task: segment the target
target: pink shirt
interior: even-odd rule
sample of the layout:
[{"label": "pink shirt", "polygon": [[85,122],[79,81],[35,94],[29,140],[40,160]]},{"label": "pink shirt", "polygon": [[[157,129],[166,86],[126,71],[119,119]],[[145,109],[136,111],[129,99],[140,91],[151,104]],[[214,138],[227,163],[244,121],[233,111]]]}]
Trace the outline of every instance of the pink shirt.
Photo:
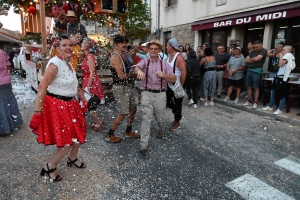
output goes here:
[{"label": "pink shirt", "polygon": [[[140,61],[139,62],[139,63],[131,67],[133,68],[136,66],[138,66],[145,74],[145,79],[141,81],[141,85],[140,89],[142,90],[145,89],[146,85],[146,81],[148,78],[147,85],[147,89],[156,90],[160,90],[162,89],[167,90],[167,82],[165,79],[161,79],[161,78],[157,76],[157,72],[161,71],[165,74],[170,75],[174,75],[172,71],[172,69],[168,63],[159,59],[157,59],[157,62],[153,62],[150,60],[148,69],[148,73],[146,75],[147,67],[147,66],[149,59],[144,59]],[[162,62],[162,66],[161,64]]]},{"label": "pink shirt", "polygon": [[11,78],[9,73],[7,69],[7,66],[10,66],[9,58],[8,54],[3,51],[4,50],[0,50],[0,85],[8,84],[11,83]]}]

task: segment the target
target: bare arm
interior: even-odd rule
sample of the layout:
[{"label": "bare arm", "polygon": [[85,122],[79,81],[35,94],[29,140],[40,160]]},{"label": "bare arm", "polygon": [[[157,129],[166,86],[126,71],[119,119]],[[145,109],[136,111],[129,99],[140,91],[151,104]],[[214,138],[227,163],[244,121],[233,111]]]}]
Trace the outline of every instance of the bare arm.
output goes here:
[{"label": "bare arm", "polygon": [[181,72],[180,81],[181,85],[183,85],[185,81],[186,77],[186,64],[184,59],[182,55],[180,53],[177,57],[176,64],[174,65],[179,67],[177,68],[179,68]]},{"label": "bare arm", "polygon": [[267,54],[268,57],[273,57],[274,56],[274,52],[272,51],[276,51],[276,49],[272,49],[268,51]]},{"label": "bare arm", "polygon": [[122,80],[124,80],[130,78],[136,77],[136,74],[128,74],[124,72],[123,66],[121,58],[117,55],[113,55],[112,60],[111,58],[110,65],[115,69],[117,73],[119,78]]},{"label": "bare arm", "polygon": [[206,62],[205,58],[202,58],[200,62],[200,66],[201,66]]},{"label": "bare arm", "polygon": [[58,71],[58,70],[57,66],[52,63],[53,64],[50,64],[46,70],[44,75],[38,87],[38,92],[36,98],[35,107],[35,111],[42,111],[43,106],[48,86],[49,86],[55,77]]},{"label": "bare arm", "polygon": [[137,79],[142,80],[145,78],[145,73],[137,66],[135,66],[134,71],[135,74],[137,74]]},{"label": "bare arm", "polygon": [[88,57],[87,64],[89,68],[90,75],[87,86],[89,89],[92,85],[95,73],[95,62],[89,55]]},{"label": "bare arm", "polygon": [[157,76],[160,77],[164,79],[168,82],[172,83],[176,82],[176,76],[175,75],[171,75],[165,74],[161,71],[159,71],[158,73],[157,71]]},{"label": "bare arm", "polygon": [[283,61],[282,57],[280,57],[279,66],[281,67],[285,65],[288,61],[284,59]]}]

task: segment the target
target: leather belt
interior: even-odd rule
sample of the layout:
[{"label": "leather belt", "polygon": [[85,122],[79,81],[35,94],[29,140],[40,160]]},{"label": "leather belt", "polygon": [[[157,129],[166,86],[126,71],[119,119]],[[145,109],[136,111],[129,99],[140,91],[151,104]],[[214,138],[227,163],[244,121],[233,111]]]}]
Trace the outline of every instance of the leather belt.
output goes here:
[{"label": "leather belt", "polygon": [[147,89],[142,90],[145,91],[149,91],[147,92],[157,93],[164,92],[167,91],[163,89],[161,90],[155,90]]},{"label": "leather belt", "polygon": [[61,100],[66,101],[71,101],[76,98],[74,97],[68,97],[55,94],[51,93],[47,91],[46,95],[47,93],[47,95]]}]

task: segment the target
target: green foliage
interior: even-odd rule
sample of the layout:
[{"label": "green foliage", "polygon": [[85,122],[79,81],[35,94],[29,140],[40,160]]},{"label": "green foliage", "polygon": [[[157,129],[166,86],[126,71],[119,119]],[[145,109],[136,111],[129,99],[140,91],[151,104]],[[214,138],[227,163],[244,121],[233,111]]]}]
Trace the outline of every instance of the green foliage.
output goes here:
[{"label": "green foliage", "polygon": [[[89,13],[83,15],[81,7],[85,5],[89,0],[81,0],[78,9],[78,14],[82,15],[83,19],[90,20],[98,22],[99,25],[104,26],[109,26],[114,28],[119,25],[123,26],[125,36],[131,39],[149,36],[150,32],[150,22],[151,18],[150,15],[150,11],[148,5],[143,2],[143,0],[129,0],[127,9],[125,14],[121,13],[108,14],[98,13],[89,12]],[[24,8],[24,12],[28,12],[27,11],[30,5],[31,0],[0,0],[0,6],[5,6],[9,8],[10,6],[14,6],[16,14],[20,12],[19,8],[22,7]],[[46,2],[45,9],[46,15],[51,15],[51,10],[53,5],[57,5],[58,7],[62,7],[62,0],[43,0]],[[73,3],[77,4],[80,2],[77,0],[68,0],[69,3]],[[109,17],[111,17],[115,23],[111,22]]]},{"label": "green foliage", "polygon": [[24,41],[28,44],[31,44],[31,41],[35,41],[37,44],[41,44],[42,40],[42,38],[41,33],[30,33],[26,35],[22,38],[22,41]]},{"label": "green foliage", "polygon": [[148,5],[143,3],[143,0],[129,0],[129,3],[125,18],[123,22],[120,18],[116,18],[121,21],[120,22],[121,25],[124,25],[124,28],[125,36],[132,39],[135,38],[142,38],[147,36],[151,33],[150,26],[151,17],[150,16],[150,11],[148,7]]}]

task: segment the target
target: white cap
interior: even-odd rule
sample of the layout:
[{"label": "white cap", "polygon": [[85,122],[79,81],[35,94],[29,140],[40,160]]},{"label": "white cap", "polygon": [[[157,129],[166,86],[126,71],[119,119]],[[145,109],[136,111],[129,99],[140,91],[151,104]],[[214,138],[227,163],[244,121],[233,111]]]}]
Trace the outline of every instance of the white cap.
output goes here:
[{"label": "white cap", "polygon": [[147,42],[144,43],[140,45],[143,47],[147,47],[145,46],[149,43]]}]

